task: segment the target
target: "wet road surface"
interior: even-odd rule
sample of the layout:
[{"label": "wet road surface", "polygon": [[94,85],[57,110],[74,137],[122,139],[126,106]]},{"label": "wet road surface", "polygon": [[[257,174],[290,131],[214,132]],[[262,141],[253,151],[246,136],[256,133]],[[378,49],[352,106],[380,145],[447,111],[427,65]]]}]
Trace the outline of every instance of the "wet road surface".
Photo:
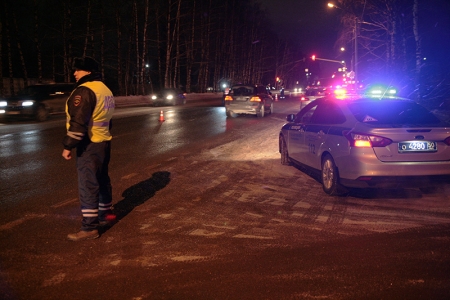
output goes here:
[{"label": "wet road surface", "polygon": [[67,234],[78,230],[80,222],[74,164],[61,159],[60,129],[50,126],[37,137],[30,133],[27,137],[32,141],[38,139],[39,151],[27,148],[26,137],[18,133],[12,140],[2,134],[1,139],[15,149],[33,154],[16,162],[7,160],[15,154],[1,154],[2,166],[18,170],[18,177],[11,181],[2,172],[2,208],[0,215],[0,287],[4,299],[302,299],[448,299],[450,292],[450,219],[449,184],[427,194],[414,189],[359,191],[345,197],[331,197],[325,194],[317,180],[294,167],[281,165],[278,150],[278,133],[286,114],[298,108],[294,98],[275,104],[275,113],[262,119],[246,116],[227,120],[222,107],[188,107],[165,114],[166,122],[158,123],[159,110],[153,109],[135,118],[125,117],[116,120],[111,175],[118,222],[103,231],[100,239],[75,243],[65,239]]}]

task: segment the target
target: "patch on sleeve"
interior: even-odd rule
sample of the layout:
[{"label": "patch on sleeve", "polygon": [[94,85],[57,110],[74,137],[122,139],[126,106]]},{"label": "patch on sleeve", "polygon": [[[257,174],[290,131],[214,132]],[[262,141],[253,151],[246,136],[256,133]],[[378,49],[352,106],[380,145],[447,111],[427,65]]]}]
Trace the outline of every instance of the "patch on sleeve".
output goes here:
[{"label": "patch on sleeve", "polygon": [[76,95],[74,98],[74,106],[79,106],[81,102],[81,97],[80,95]]}]

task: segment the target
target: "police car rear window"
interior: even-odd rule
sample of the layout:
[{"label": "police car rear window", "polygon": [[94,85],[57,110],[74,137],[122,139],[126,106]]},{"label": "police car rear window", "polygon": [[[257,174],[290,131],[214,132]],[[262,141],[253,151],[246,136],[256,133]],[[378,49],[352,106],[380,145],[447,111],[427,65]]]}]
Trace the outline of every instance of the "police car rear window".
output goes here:
[{"label": "police car rear window", "polygon": [[357,102],[347,104],[349,109],[357,120],[364,123],[380,125],[413,126],[435,126],[442,125],[439,119],[424,107],[412,101],[386,101],[381,100],[377,101]]}]

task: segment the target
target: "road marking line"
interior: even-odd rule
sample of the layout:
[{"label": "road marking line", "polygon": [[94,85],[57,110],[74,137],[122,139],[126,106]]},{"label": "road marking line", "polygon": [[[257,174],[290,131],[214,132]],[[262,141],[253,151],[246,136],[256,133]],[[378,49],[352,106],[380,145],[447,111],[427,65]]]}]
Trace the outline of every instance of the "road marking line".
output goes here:
[{"label": "road marking line", "polygon": [[71,199],[60,202],[55,204],[50,207],[54,208],[58,208],[69,204],[76,203],[78,202],[78,198],[73,198],[75,199]]},{"label": "road marking line", "polygon": [[233,236],[233,237],[238,238],[242,238],[259,239],[275,239],[272,237],[268,237],[252,235],[240,234]]},{"label": "road marking line", "polygon": [[137,173],[133,173],[126,175],[122,177],[121,176],[121,180],[125,179],[129,179],[139,174]]},{"label": "road marking line", "polygon": [[10,222],[0,226],[0,231],[7,230],[19,225],[23,223],[28,220],[36,218],[43,218],[47,215],[43,214],[30,214],[32,215],[27,215],[21,218]]},{"label": "road marking line", "polygon": [[174,261],[186,261],[201,260],[206,258],[208,257],[202,256],[178,256],[176,257],[175,257],[170,258]]},{"label": "road marking line", "polygon": [[244,213],[249,216],[255,217],[258,218],[262,218],[263,216],[264,215],[252,213],[248,212]]},{"label": "road marking line", "polygon": [[213,232],[201,229],[196,229],[189,233],[189,235],[197,236],[201,236],[212,237],[224,234],[226,232]]},{"label": "road marking line", "polygon": [[203,226],[207,226],[215,228],[223,229],[227,229],[234,230],[238,228],[235,226],[218,225],[217,225],[203,224]]}]

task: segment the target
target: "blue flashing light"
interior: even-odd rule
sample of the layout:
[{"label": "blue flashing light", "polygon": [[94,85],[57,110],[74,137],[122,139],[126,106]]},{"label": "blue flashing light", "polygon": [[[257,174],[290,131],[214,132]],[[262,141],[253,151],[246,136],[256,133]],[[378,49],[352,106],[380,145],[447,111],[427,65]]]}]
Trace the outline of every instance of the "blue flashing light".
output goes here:
[{"label": "blue flashing light", "polygon": [[387,86],[379,85],[375,86],[373,86],[368,89],[365,94],[368,96],[373,97],[379,97],[394,96],[397,94],[397,90],[395,88]]}]

